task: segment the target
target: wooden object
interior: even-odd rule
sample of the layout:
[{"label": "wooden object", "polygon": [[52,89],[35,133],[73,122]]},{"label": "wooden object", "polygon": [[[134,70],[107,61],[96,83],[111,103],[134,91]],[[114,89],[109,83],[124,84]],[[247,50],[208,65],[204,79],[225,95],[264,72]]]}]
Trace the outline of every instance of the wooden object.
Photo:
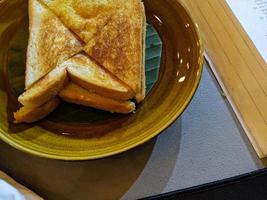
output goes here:
[{"label": "wooden object", "polygon": [[233,13],[225,0],[180,0],[189,10],[192,16],[198,24],[206,52],[209,56],[214,64],[213,71],[217,78],[242,125],[259,157],[262,158],[267,156],[267,65]]}]

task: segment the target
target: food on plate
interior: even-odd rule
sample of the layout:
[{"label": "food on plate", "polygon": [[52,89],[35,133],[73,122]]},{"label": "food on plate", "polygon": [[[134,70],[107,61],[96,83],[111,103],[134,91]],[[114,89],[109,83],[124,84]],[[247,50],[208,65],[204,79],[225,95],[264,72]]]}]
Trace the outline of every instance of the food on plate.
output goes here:
[{"label": "food on plate", "polygon": [[65,62],[70,79],[75,83],[91,91],[94,91],[101,95],[112,98],[122,100],[128,100],[134,98],[134,92],[130,87],[115,76],[104,68],[97,64],[86,55],[84,54],[78,54]]},{"label": "food on plate", "polygon": [[86,53],[108,70],[131,87],[134,90],[136,99],[139,102],[143,100],[145,95],[144,88],[145,75],[144,62],[144,44],[145,30],[144,26],[145,22],[143,5],[138,1],[123,1],[123,3],[119,10],[111,18],[106,25],[106,26],[99,30],[93,39],[85,45],[84,49]]},{"label": "food on plate", "polygon": [[39,120],[43,118],[53,111],[60,103],[60,100],[57,98],[53,98],[53,99],[38,107],[21,107],[18,111],[14,113],[15,123],[19,123],[24,122],[31,123]]},{"label": "food on plate", "polygon": [[61,90],[59,94],[60,98],[61,98],[67,102],[95,108],[111,112],[122,113],[126,114],[129,113],[133,112],[135,109],[135,104],[132,102],[128,100],[129,101],[118,100],[103,96],[80,87],[73,83],[69,83],[63,90]]},{"label": "food on plate", "polygon": [[[60,104],[56,96],[67,102],[91,107],[111,112],[122,113],[130,113],[134,111],[137,105],[131,100],[135,99],[137,103],[141,102],[145,96],[144,50],[145,46],[144,38],[145,36],[145,17],[144,6],[140,0],[82,0],[29,0],[29,38],[27,54],[25,85],[25,92],[19,96],[18,101],[22,104],[22,108],[14,114],[15,122],[31,122],[39,120],[47,115],[51,112]],[[31,115],[34,111],[36,114]]]},{"label": "food on plate", "polygon": [[27,90],[22,94],[19,96],[18,101],[24,106],[28,107],[32,107],[34,108],[42,105],[56,96],[61,89],[63,89],[64,86],[67,81],[68,77],[65,68],[64,68],[60,66],[54,69],[45,76],[35,83]]},{"label": "food on plate", "polygon": [[82,43],[78,39],[69,29],[65,27],[59,19],[48,9],[44,6],[37,0],[29,0],[29,37],[27,53],[26,70],[25,84],[26,90],[37,81],[57,66],[72,56],[81,51],[82,47]]}]

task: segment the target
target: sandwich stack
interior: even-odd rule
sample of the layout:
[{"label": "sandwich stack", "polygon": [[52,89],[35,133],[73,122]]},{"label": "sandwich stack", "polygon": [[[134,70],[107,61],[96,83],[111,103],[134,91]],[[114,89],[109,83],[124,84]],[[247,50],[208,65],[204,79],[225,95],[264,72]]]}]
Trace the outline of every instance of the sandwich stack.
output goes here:
[{"label": "sandwich stack", "polygon": [[15,122],[18,123],[25,122],[30,123],[41,119],[49,114],[60,104],[61,100],[82,105],[117,113],[132,113],[135,109],[135,104],[132,100],[139,103],[144,99],[145,95],[144,51],[145,45],[144,41],[145,35],[145,16],[144,7],[140,0],[86,0],[82,1],[76,0],[29,0],[29,37],[27,53],[25,84],[25,92],[19,96],[18,100],[23,106],[14,114]]}]

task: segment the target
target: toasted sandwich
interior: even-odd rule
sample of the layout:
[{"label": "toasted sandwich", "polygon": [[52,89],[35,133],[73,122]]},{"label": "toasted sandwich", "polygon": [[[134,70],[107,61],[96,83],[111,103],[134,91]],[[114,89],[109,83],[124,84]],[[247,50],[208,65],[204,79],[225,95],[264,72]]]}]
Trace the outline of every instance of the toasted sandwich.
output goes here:
[{"label": "toasted sandwich", "polygon": [[14,119],[15,119],[14,123],[23,123],[21,122],[30,123],[35,122],[45,117],[49,114],[55,109],[56,109],[59,104],[60,104],[60,100],[58,98],[54,98],[49,101],[45,103],[45,104],[35,108],[31,107],[21,107],[18,111],[14,113]]},{"label": "toasted sandwich", "polygon": [[[20,110],[14,113],[15,123],[36,121],[44,117],[54,110],[61,102],[55,97],[58,96],[65,101],[117,113],[129,113],[135,111],[135,104],[130,100],[134,98],[139,102],[143,100],[145,91],[144,55],[145,17],[143,4],[138,0],[101,0],[91,1],[69,0],[29,0],[30,37],[27,52],[26,78],[25,85],[26,90],[18,99],[23,106]],[[81,50],[86,51],[81,54]]]},{"label": "toasted sandwich", "polygon": [[95,61],[103,66],[120,79],[131,87],[136,94],[135,97],[138,102],[143,101],[145,94],[145,78],[143,57],[144,51],[143,49],[144,43],[143,39],[145,35],[144,27],[145,19],[144,7],[140,0],[97,0],[91,1],[69,0],[40,0],[45,4],[61,19],[63,23],[81,38],[86,44],[84,49]]},{"label": "toasted sandwich", "polygon": [[27,90],[22,94],[19,96],[18,100],[23,106],[28,107],[35,108],[40,106],[44,104],[56,96],[58,93],[64,86],[68,80],[68,78],[66,70],[63,66],[62,64],[54,69],[45,76],[35,83]]},{"label": "toasted sandwich", "polygon": [[27,51],[26,72],[25,85],[26,89],[30,88],[33,84],[49,72],[54,68],[72,56],[78,53],[82,48],[82,43],[59,19],[59,18],[37,0],[29,0],[29,39]]},{"label": "toasted sandwich", "polygon": [[111,98],[106,97],[93,92],[87,90],[81,87],[80,87],[73,83],[69,83],[64,89],[60,91],[59,96],[64,100],[67,102],[95,108],[111,112],[121,113],[125,114],[133,112],[135,109],[135,105],[133,102],[129,101],[116,100]]},{"label": "toasted sandwich", "polygon": [[135,97],[138,102],[143,101],[145,94],[145,88],[144,55],[145,17],[143,5],[140,0],[128,0],[123,2],[116,14],[114,14],[105,26],[101,30],[99,29],[95,37],[85,45],[84,49],[86,53],[105,68],[131,87],[135,93]]},{"label": "toasted sandwich", "polygon": [[106,97],[112,98],[120,100],[128,100],[134,98],[134,93],[131,88],[108,71],[96,63],[85,54],[77,54],[64,63],[64,65],[67,69],[70,78],[73,82],[82,87],[90,91],[95,92]]}]

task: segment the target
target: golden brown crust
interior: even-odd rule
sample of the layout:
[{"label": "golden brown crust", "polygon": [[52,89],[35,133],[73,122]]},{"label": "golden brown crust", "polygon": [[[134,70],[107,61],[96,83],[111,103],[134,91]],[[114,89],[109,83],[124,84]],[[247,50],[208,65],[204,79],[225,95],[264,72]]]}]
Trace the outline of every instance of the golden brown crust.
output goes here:
[{"label": "golden brown crust", "polygon": [[115,14],[104,28],[100,30],[96,35],[83,49],[94,59],[112,73],[120,79],[131,87],[136,93],[140,91],[141,85],[141,81],[143,74],[143,26],[143,17],[144,15],[141,2],[138,0],[130,0],[121,5],[120,10]]},{"label": "golden brown crust", "polygon": [[90,41],[97,31],[101,29],[107,23],[111,16],[116,10],[117,0],[96,0],[92,1],[76,0],[40,0],[45,4],[61,19],[63,23],[81,38],[86,43]]},{"label": "golden brown crust", "polygon": [[80,87],[73,83],[69,83],[59,94],[60,97],[64,100],[70,103],[73,103],[82,105],[99,109],[111,112],[121,113],[125,114],[133,112],[135,109],[135,105],[133,102],[129,101],[121,101],[105,97],[95,93],[91,92]]},{"label": "golden brown crust", "polygon": [[75,54],[79,52],[82,48],[82,44],[74,34],[67,28],[63,24],[52,12],[41,4],[36,0],[29,0],[29,30],[30,34],[27,53],[26,82],[26,89],[30,87],[34,83],[49,72],[54,68]]},{"label": "golden brown crust", "polygon": [[142,36],[143,34],[142,41],[143,52],[142,56],[141,73],[141,86],[135,97],[135,98],[138,104],[139,103],[144,100],[146,91],[146,84],[145,67],[145,47],[146,29],[146,18],[144,5],[142,2],[143,16],[143,25]]},{"label": "golden brown crust", "polygon": [[34,84],[27,90],[21,95],[20,95],[18,99],[21,104],[27,107],[30,107],[35,108],[40,106],[47,102],[51,99],[55,97],[62,88],[63,88],[67,81],[67,73],[64,67],[57,67],[46,75],[46,76],[42,78],[37,82]]},{"label": "golden brown crust", "polygon": [[95,91],[99,94],[112,98],[122,100],[128,100],[133,98],[135,94],[131,88],[105,69],[93,61],[87,56],[83,54],[78,54],[64,63],[67,68],[68,73],[73,82],[86,89],[89,90]]},{"label": "golden brown crust", "polygon": [[17,112],[14,113],[14,119],[15,119],[14,123],[23,123],[21,122],[30,123],[35,122],[45,117],[57,108],[60,103],[60,100],[57,98],[55,98],[42,105],[41,106],[36,108],[28,107],[24,107],[20,108]]},{"label": "golden brown crust", "polygon": [[134,94],[130,87],[126,92],[115,90],[101,86],[99,86],[90,82],[88,82],[80,77],[81,76],[77,76],[74,74],[69,73],[69,75],[72,81],[78,85],[88,90],[96,92],[101,95],[111,98],[119,100],[128,100],[133,98],[134,96]]},{"label": "golden brown crust", "polygon": [[[145,17],[143,4],[138,0],[96,0],[92,1],[74,0],[29,0],[30,35],[27,54],[26,86],[27,90],[18,99],[25,106],[14,115],[18,122],[23,121],[31,122],[39,119],[46,115],[60,103],[49,104],[51,99],[58,95],[66,101],[96,108],[112,112],[125,113],[129,113],[135,111],[135,103],[126,100],[135,97],[138,103],[144,99],[145,89],[144,57]],[[84,41],[86,44],[85,50],[95,62],[88,57],[88,63],[78,56],[73,56],[83,49]],[[73,82],[79,84],[80,86],[71,83],[62,89],[68,80],[67,71]],[[30,114],[34,112],[38,112],[35,114]]]}]

